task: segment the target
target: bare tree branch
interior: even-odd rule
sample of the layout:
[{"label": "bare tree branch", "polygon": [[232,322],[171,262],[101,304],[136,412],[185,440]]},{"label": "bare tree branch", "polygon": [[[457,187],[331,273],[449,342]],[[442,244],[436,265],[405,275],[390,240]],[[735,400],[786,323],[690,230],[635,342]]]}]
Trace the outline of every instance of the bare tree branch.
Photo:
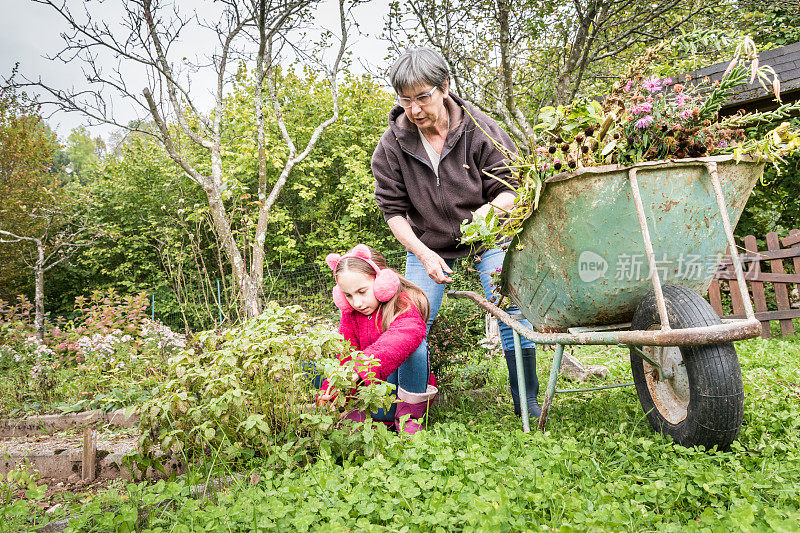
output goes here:
[{"label": "bare tree branch", "polygon": [[410,0],[404,3],[391,4],[389,20],[386,25],[387,40],[396,51],[411,45],[425,44],[438,48],[450,67],[454,90],[481,109],[496,117],[521,144],[530,148],[531,124],[541,106],[566,104],[582,91],[585,79],[599,79],[605,74],[600,68],[614,56],[674,34],[699,14],[722,4],[725,0],[700,0],[690,3],[673,0],[574,0],[567,3],[544,0],[523,0],[512,4],[505,0]]},{"label": "bare tree branch", "polygon": [[[347,42],[346,3],[342,0],[339,5],[341,38],[331,67],[323,67],[320,54],[309,53],[289,36],[294,29],[303,27],[311,18],[309,9],[320,0],[216,0],[210,3],[213,20],[200,20],[197,15],[182,15],[177,0],[123,0],[121,21],[99,21],[85,5],[82,17],[73,16],[64,0],[34,0],[53,9],[68,25],[64,46],[53,58],[70,64],[81,62],[89,89],[65,90],[49,86],[40,80],[27,82],[41,88],[49,95],[47,103],[56,103],[64,110],[81,112],[93,121],[110,124],[148,135],[158,140],[170,158],[195,183],[203,188],[208,202],[212,230],[231,267],[236,291],[245,314],[251,316],[259,312],[258,294],[263,276],[265,236],[271,210],[294,167],[311,153],[322,134],[339,116],[337,80]],[[255,61],[255,110],[257,126],[259,215],[255,228],[246,226],[238,234],[230,214],[239,201],[226,191],[230,179],[222,163],[227,141],[225,128],[231,89],[241,82],[241,74]],[[295,144],[281,110],[275,71],[279,51],[285,47],[298,59],[325,72],[331,88],[333,113],[318,124],[301,151]],[[283,170],[270,190],[266,171],[267,144],[264,102],[268,98],[288,154]],[[183,33],[201,31],[217,37],[209,39],[214,49],[203,58],[190,60],[177,54]],[[213,106],[205,113],[199,109],[197,95],[191,84],[195,72],[210,71],[213,75]],[[117,118],[108,97],[111,93],[135,105],[138,118],[133,124]],[[113,67],[104,69],[108,59],[112,60]],[[237,234],[243,236],[244,244],[237,243]]]},{"label": "bare tree branch", "polygon": [[264,240],[271,210],[294,167],[308,156],[315,146],[323,132],[339,118],[339,100],[337,80],[342,59],[346,50],[348,34],[345,6],[345,0],[339,0],[340,41],[336,57],[327,74],[332,100],[333,109],[331,116],[316,126],[311,136],[302,152],[298,154],[294,143],[286,128],[277,95],[274,69],[271,62],[272,54],[272,39],[265,34],[266,42],[264,46],[266,56],[270,58],[270,63],[265,72],[271,100],[281,134],[289,148],[289,154],[281,174],[267,197],[263,197],[266,189],[259,189],[259,214],[253,247],[253,271],[256,276],[260,276],[263,272],[264,248]]}]

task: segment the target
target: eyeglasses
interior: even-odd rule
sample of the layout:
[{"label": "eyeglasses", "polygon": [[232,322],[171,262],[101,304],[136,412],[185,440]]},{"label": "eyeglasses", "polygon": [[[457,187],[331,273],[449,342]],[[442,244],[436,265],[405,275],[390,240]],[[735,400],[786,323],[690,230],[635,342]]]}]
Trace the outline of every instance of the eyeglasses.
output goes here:
[{"label": "eyeglasses", "polygon": [[396,101],[401,107],[406,108],[410,108],[413,102],[417,102],[421,106],[426,105],[431,103],[433,94],[437,89],[439,87],[434,86],[430,91],[417,96],[412,98],[406,97],[397,96]]}]

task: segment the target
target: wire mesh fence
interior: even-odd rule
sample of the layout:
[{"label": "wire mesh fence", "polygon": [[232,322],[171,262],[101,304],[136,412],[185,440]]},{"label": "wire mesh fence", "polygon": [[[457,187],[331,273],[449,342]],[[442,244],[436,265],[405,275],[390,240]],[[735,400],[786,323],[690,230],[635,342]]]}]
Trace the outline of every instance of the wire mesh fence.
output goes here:
[{"label": "wire mesh fence", "polygon": [[[275,301],[281,305],[300,305],[310,316],[333,320],[338,319],[338,311],[332,301],[331,291],[333,284],[333,276],[327,266],[313,263],[289,269],[279,267],[265,268],[263,291],[265,301]],[[231,320],[234,303],[230,297],[229,284],[215,279],[210,286],[205,288],[203,297],[185,298],[179,299],[172,291],[164,290],[151,291],[149,312],[152,318],[160,321],[174,330],[180,331],[184,330],[195,331],[217,327]],[[404,271],[406,253],[404,249],[385,253],[387,264],[400,272]],[[199,292],[199,288],[195,291],[185,291],[186,294]]]},{"label": "wire mesh fence", "polygon": [[[285,271],[273,272],[273,276],[265,277],[264,290],[265,299],[277,301],[280,305],[300,305],[309,315],[326,318],[338,316],[338,311],[333,302],[331,292],[333,285],[333,275],[326,265],[308,264],[300,267]],[[404,271],[406,254],[405,250],[386,252],[385,256],[388,266],[402,273]]]},{"label": "wire mesh fence", "polygon": [[[312,263],[289,269],[269,268],[265,270],[263,292],[265,301],[275,301],[281,305],[300,305],[310,316],[333,322],[338,321],[338,311],[333,302],[331,294],[334,279],[331,272],[325,264]],[[163,290],[151,292],[149,314],[176,331],[196,331],[218,327],[232,320],[236,303],[230,300],[229,284],[215,280],[210,287],[204,288],[204,297],[191,300],[185,297],[181,302],[172,292]],[[460,279],[453,288],[466,288],[481,291],[477,275],[465,266],[469,264],[466,260],[458,261],[455,269],[461,273]],[[389,266],[402,273],[405,268],[406,250],[387,252],[385,258]]]}]

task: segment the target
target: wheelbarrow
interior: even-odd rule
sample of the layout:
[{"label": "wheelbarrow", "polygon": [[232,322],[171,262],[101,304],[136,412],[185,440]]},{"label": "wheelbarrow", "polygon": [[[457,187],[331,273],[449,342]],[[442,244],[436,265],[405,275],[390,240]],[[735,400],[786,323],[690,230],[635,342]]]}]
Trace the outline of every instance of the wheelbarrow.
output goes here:
[{"label": "wheelbarrow", "polygon": [[[756,183],[763,173],[764,163],[749,159],[737,161],[731,155],[649,162],[623,167],[616,165],[584,168],[547,179],[537,209],[523,224],[522,230],[510,243],[501,274],[500,293],[512,301],[534,329],[524,326],[513,316],[473,291],[450,292],[450,296],[470,299],[513,329],[520,397],[526,398],[519,335],[536,343],[556,346],[538,427],[544,430],[553,399],[565,345],[616,345],[629,347],[633,381],[641,404],[653,429],[683,445],[727,448],[738,435],[743,417],[744,396],[740,367],[732,341],[756,337],[762,329],[754,313],[732,232]],[[721,319],[703,297],[728,247],[746,314],[745,319]],[[523,431],[530,431],[527,405],[522,403]]]}]

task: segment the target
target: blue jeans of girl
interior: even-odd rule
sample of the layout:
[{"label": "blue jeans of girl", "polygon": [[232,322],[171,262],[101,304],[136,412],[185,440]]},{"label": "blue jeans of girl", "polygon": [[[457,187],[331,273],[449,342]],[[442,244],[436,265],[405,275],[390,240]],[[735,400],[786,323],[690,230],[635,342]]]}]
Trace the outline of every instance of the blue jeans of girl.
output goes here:
[{"label": "blue jeans of girl", "polygon": [[[426,347],[424,351],[418,349],[387,378],[387,382],[395,386],[395,392],[398,386],[409,392],[416,393],[422,393],[426,391],[430,372],[427,354],[427,346],[423,340]],[[395,421],[396,404],[392,404],[389,410],[380,409],[376,412],[369,415],[376,421]],[[322,386],[323,376],[317,372],[312,364],[306,364],[303,368],[312,380],[313,386],[318,389]]]}]

